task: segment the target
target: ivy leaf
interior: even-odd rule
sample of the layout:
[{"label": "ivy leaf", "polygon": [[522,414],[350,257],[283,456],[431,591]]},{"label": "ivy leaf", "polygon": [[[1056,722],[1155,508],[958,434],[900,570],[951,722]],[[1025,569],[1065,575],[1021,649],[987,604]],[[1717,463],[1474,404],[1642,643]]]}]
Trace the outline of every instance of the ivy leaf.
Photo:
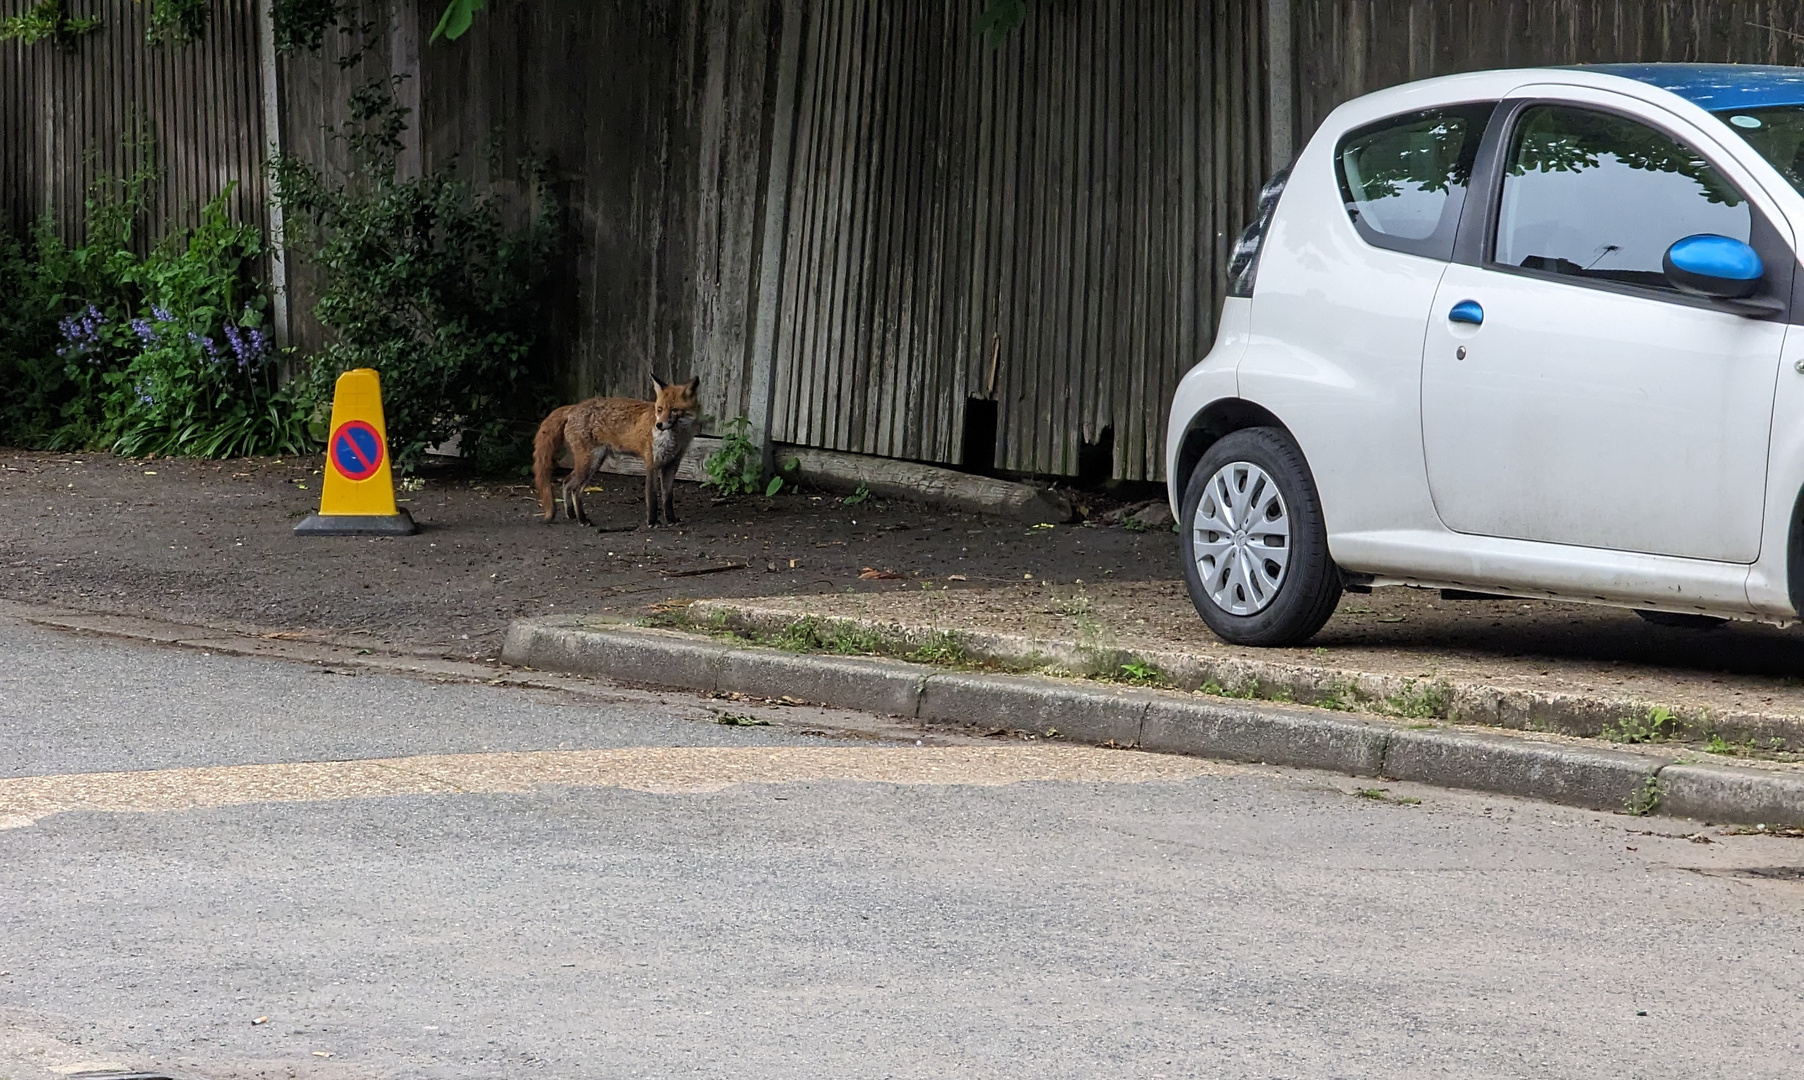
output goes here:
[{"label": "ivy leaf", "polygon": [[780,476],[773,476],[765,488],[765,493],[766,497],[773,497],[781,490],[784,484],[784,479]]},{"label": "ivy leaf", "polygon": [[444,12],[431,37],[430,41],[438,41],[441,37],[454,41],[461,37],[472,25],[475,13],[486,6],[486,0],[449,0]]}]

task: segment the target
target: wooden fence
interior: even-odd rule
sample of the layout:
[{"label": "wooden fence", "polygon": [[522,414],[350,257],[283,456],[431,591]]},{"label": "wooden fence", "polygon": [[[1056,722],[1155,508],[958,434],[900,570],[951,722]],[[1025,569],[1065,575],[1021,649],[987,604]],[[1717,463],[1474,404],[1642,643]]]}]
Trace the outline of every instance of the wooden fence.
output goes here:
[{"label": "wooden fence", "polygon": [[[271,141],[322,165],[342,166],[343,145],[326,133],[358,84],[393,77],[412,118],[403,169],[449,169],[523,195],[522,158],[544,159],[568,209],[574,243],[562,266],[549,346],[569,394],[645,392],[648,373],[703,376],[706,409],[719,419],[768,411],[776,439],[808,445],[1025,473],[1159,478],[1163,419],[1176,379],[1208,349],[1220,303],[1223,262],[1261,180],[1340,100],[1399,81],[1480,67],[1614,60],[1797,61],[1804,5],[1737,0],[1099,0],[1031,5],[1026,27],[994,49],[972,27],[978,0],[548,0],[491,6],[461,43],[427,45],[437,0],[360,0],[357,35],[330,34],[323,52],[268,64],[253,0],[218,0],[207,36],[193,47],[145,48],[142,3],[93,0],[107,26],[66,53],[48,45],[0,44],[0,211],[16,228],[48,210],[71,237],[96,179],[131,172],[133,133],[152,132],[165,179],[155,190],[149,233],[190,224],[200,203],[235,181],[238,213],[267,223],[262,157]],[[308,348],[325,338],[308,316],[315,285],[305,265],[287,267],[296,343]]]},{"label": "wooden fence", "polygon": [[1221,265],[1265,171],[1259,9],[1227,0],[1103,0],[1071,5],[1037,5],[1020,35],[996,49],[972,32],[970,3],[842,2],[811,6],[800,70],[797,125],[787,201],[783,304],[777,344],[776,434],[787,441],[946,463],[991,456],[1005,470],[1076,474],[1089,447],[1101,476],[1157,476],[1165,408],[1178,378],[1208,346],[1221,293]]},{"label": "wooden fence", "polygon": [[[994,50],[975,33],[970,0],[795,0],[781,4],[701,0],[630,6],[547,3],[497,6],[459,47],[417,48],[424,9],[368,8],[371,21],[387,19],[363,65],[341,70],[333,53],[286,67],[284,140],[324,158],[336,150],[316,133],[358,81],[398,71],[417,81],[419,167],[455,166],[511,184],[479,151],[486,140],[505,162],[534,153],[552,162],[580,241],[569,271],[570,317],[561,345],[570,393],[643,392],[648,372],[702,375],[706,407],[720,419],[753,412],[763,365],[778,440],[859,452],[1050,474],[1076,473],[1088,447],[1099,476],[1156,477],[1164,409],[1177,379],[1211,340],[1226,253],[1266,170],[1260,9],[1234,0],[1112,0],[1037,7],[1023,32]],[[756,335],[762,287],[769,327],[763,346]],[[767,267],[764,229],[781,230]],[[796,46],[786,62],[781,45],[785,20]]]},{"label": "wooden fence", "polygon": [[[254,0],[215,0],[208,34],[197,44],[167,48],[145,46],[149,5],[128,0],[98,0],[78,13],[99,16],[102,26],[63,49],[52,41],[0,43],[0,222],[21,229],[48,212],[66,241],[80,240],[87,198],[117,192],[115,183],[153,166],[161,178],[148,189],[149,203],[138,243],[195,223],[201,206],[236,183],[230,206],[240,218],[267,227],[267,190],[261,163],[267,154],[259,17]],[[24,0],[3,0],[0,12],[9,16],[28,6]]]}]

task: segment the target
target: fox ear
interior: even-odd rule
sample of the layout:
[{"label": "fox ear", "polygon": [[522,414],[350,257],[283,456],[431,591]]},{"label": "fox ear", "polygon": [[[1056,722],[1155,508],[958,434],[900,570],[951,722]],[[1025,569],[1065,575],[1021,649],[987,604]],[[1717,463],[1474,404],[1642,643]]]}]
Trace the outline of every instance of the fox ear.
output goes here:
[{"label": "fox ear", "polygon": [[700,379],[698,374],[690,379],[687,385],[688,392],[692,395],[699,391]]},{"label": "fox ear", "polygon": [[651,380],[656,390],[661,391],[666,388],[667,385],[655,372],[651,374]]}]

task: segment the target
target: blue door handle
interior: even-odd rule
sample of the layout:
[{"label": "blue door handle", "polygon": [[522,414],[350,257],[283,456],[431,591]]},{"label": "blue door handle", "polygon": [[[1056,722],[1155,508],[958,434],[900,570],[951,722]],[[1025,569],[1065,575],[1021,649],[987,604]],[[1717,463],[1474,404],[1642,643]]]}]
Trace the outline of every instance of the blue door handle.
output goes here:
[{"label": "blue door handle", "polygon": [[1450,310],[1447,317],[1451,322],[1471,324],[1475,326],[1483,324],[1484,314],[1481,304],[1473,300],[1464,300],[1455,304]]}]

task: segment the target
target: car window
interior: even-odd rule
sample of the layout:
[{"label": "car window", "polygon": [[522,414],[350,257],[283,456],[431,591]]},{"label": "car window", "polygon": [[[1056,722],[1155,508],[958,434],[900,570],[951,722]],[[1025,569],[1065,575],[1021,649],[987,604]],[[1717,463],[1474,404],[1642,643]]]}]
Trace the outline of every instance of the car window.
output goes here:
[{"label": "car window", "polygon": [[1447,259],[1482,133],[1494,104],[1483,103],[1454,106],[1394,117],[1355,131],[1342,140],[1337,151],[1337,169],[1346,209],[1364,239],[1378,246]]},{"label": "car window", "polygon": [[1741,109],[1722,111],[1714,114],[1771,163],[1794,188],[1804,193],[1804,105],[1782,105],[1752,109]]},{"label": "car window", "polygon": [[1520,115],[1504,173],[1493,259],[1498,264],[1560,275],[1671,289],[1662,269],[1664,253],[1673,242],[1693,234],[1712,233],[1749,241],[1752,215],[1745,198],[1698,152],[1646,124],[1614,114],[1566,106],[1531,106]]}]

